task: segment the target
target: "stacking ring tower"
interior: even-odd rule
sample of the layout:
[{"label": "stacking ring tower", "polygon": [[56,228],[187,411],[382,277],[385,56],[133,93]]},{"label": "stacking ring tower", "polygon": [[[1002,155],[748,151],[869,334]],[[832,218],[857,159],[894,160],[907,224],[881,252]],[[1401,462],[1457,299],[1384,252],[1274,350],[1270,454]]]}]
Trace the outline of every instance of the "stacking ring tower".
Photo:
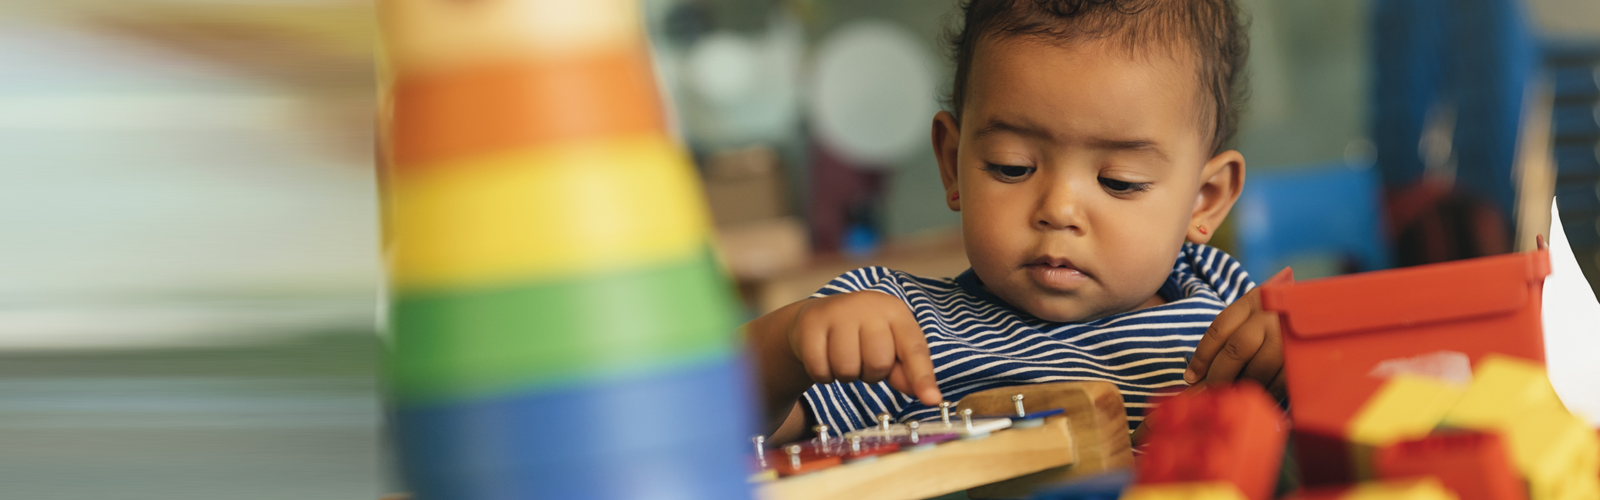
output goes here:
[{"label": "stacking ring tower", "polygon": [[406,486],[420,499],[748,499],[743,460],[750,428],[747,376],[737,357],[733,290],[714,260],[705,203],[691,163],[669,133],[636,0],[381,0],[380,157],[393,348],[386,367]]}]

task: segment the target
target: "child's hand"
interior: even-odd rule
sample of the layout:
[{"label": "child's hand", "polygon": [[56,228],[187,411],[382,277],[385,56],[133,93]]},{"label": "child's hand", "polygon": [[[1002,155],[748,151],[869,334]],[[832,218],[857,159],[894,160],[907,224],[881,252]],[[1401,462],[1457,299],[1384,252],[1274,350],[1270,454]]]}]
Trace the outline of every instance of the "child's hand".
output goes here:
[{"label": "child's hand", "polygon": [[[1247,378],[1258,382],[1276,397],[1282,398],[1286,382],[1282,371],[1283,365],[1282,341],[1277,313],[1261,309],[1260,288],[1256,288],[1229,306],[1216,317],[1198,344],[1184,377],[1185,381],[1191,384],[1223,385],[1232,383],[1239,378]],[[1277,279],[1289,271],[1287,269],[1272,278]]]},{"label": "child's hand", "polygon": [[905,303],[892,295],[868,290],[805,300],[788,334],[790,347],[813,382],[820,383],[861,381],[871,383],[887,380],[891,387],[903,393],[913,395],[926,405],[936,405],[943,400],[937,384],[924,332]]}]

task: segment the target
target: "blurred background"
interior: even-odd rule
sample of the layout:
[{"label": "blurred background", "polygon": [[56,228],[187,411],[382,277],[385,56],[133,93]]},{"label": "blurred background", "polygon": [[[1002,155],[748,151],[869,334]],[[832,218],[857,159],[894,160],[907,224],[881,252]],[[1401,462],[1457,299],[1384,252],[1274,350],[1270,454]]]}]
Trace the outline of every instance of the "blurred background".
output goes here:
[{"label": "blurred background", "polygon": [[[367,498],[398,489],[382,434],[379,370],[382,286],[373,152],[375,23],[372,3],[344,0],[11,0],[0,2],[0,482],[7,497],[40,499]],[[1531,236],[1549,228],[1549,196],[1557,193],[1563,226],[1592,283],[1600,260],[1600,6],[1592,0],[1244,1],[1252,22],[1252,97],[1236,146],[1250,162],[1248,191],[1218,240],[1260,275],[1291,264],[1302,278],[1531,249]],[[844,270],[872,263],[928,275],[953,275],[966,268],[953,213],[946,210],[926,132],[952,71],[941,41],[955,4],[947,0],[643,0],[663,86],[673,104],[677,128],[700,166],[725,257],[752,315],[797,299]]]}]

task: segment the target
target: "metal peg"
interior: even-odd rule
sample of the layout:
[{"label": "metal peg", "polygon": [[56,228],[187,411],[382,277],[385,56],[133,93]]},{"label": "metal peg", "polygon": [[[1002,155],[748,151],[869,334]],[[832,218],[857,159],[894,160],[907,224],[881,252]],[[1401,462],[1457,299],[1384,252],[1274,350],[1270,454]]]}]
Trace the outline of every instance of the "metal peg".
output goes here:
[{"label": "metal peg", "polygon": [[850,446],[852,453],[860,454],[861,450],[861,436],[856,435],[850,437]]},{"label": "metal peg", "polygon": [[961,412],[961,417],[966,428],[969,432],[973,430],[972,418],[973,410],[969,408],[970,409],[963,409]]},{"label": "metal peg", "polygon": [[914,444],[919,442],[920,438],[919,435],[920,421],[912,420],[906,424],[909,434],[909,441]]},{"label": "metal peg", "polygon": [[940,417],[943,424],[947,426],[951,425],[950,410],[953,405],[950,402],[946,401],[940,403]]},{"label": "metal peg", "polygon": [[878,422],[879,430],[886,433],[889,432],[892,420],[892,417],[887,413],[881,413],[876,416]]},{"label": "metal peg", "polygon": [[765,436],[758,435],[752,438],[752,442],[754,445],[755,451],[761,466],[766,468],[767,464],[764,451]]},{"label": "metal peg", "polygon": [[829,433],[830,427],[825,424],[820,424],[812,428],[817,434],[821,442],[826,443],[831,438]]},{"label": "metal peg", "polygon": [[798,469],[801,465],[800,454],[802,450],[801,446],[797,444],[793,444],[784,449],[788,456],[790,467]]},{"label": "metal peg", "polygon": [[1011,398],[1014,403],[1016,412],[1019,418],[1026,417],[1027,414],[1025,410],[1023,402],[1024,396],[1023,394],[1016,394]]}]

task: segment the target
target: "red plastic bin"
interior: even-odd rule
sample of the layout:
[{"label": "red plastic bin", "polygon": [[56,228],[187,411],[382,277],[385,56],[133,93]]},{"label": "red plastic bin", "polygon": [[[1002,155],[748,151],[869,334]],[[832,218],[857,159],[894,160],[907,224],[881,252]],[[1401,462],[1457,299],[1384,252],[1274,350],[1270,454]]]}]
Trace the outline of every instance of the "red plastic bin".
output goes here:
[{"label": "red plastic bin", "polygon": [[1486,354],[1500,353],[1544,363],[1541,315],[1542,282],[1550,270],[1548,251],[1541,250],[1299,282],[1290,277],[1269,281],[1261,287],[1262,308],[1280,313],[1284,360],[1297,452],[1305,485],[1331,484],[1351,479],[1348,457],[1342,440],[1345,426],[1390,373],[1410,367],[1437,368],[1464,357],[1473,366]]}]

